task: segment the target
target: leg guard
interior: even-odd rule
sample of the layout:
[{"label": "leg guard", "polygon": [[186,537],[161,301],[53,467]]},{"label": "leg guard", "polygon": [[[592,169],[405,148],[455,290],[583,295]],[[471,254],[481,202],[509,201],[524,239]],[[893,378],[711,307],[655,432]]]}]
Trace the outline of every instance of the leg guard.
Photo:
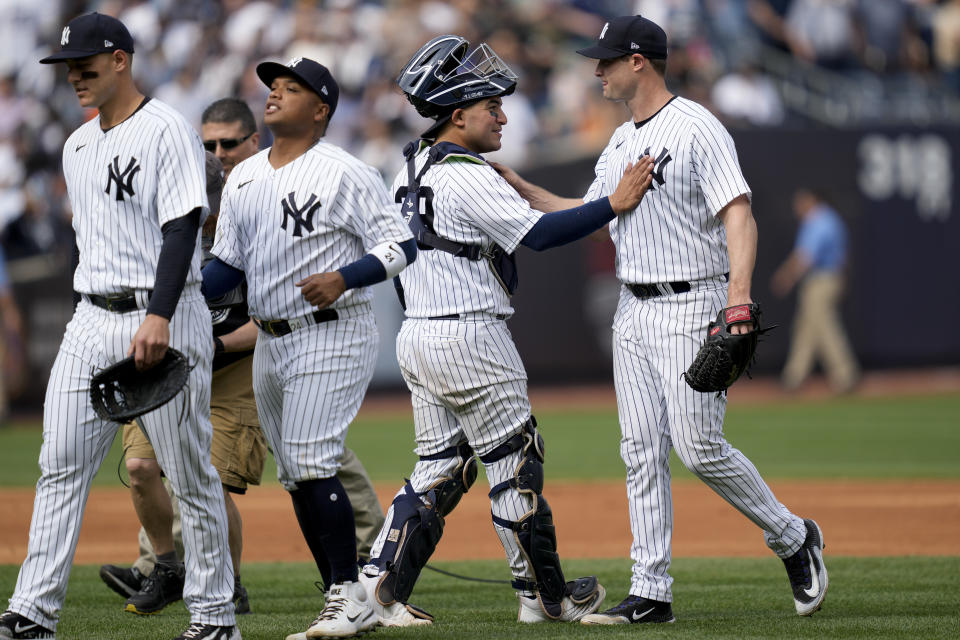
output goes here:
[{"label": "leg guard", "polygon": [[393,500],[390,527],[379,557],[374,561],[381,571],[374,592],[379,604],[385,606],[398,602],[405,603],[409,598],[422,569],[435,549],[442,535],[445,517],[453,510],[476,479],[478,471],[472,449],[465,442],[458,446],[421,459],[458,458],[458,462],[449,475],[439,478],[424,492],[418,494],[408,482],[401,493]]},{"label": "leg guard", "polygon": [[561,604],[564,597],[571,594],[564,577],[557,551],[557,544],[551,509],[542,494],[544,476],[543,471],[544,447],[542,438],[537,431],[535,418],[531,417],[519,433],[480,459],[485,463],[492,463],[520,450],[522,457],[512,477],[494,486],[489,493],[491,498],[511,488],[532,498],[532,508],[517,521],[507,520],[491,513],[495,525],[511,530],[518,545],[534,575],[534,580],[515,579],[512,583],[515,589],[535,592],[545,612],[552,618],[559,618],[562,612]]}]

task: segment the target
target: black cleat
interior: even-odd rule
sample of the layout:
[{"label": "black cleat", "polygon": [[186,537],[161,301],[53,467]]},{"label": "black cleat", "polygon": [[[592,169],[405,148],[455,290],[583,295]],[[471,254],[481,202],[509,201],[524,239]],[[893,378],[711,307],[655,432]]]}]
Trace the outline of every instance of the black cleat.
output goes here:
[{"label": "black cleat", "polygon": [[584,616],[581,620],[581,624],[595,624],[602,625],[652,623],[673,623],[675,619],[672,610],[671,603],[657,601],[629,594],[621,603],[605,611]]},{"label": "black cleat", "polygon": [[123,597],[128,598],[139,592],[146,577],[136,567],[124,568],[109,564],[107,565],[102,565],[99,571],[99,576],[108,587]]},{"label": "black cleat", "polygon": [[235,613],[240,615],[252,613],[250,606],[248,594],[247,590],[240,582],[239,578],[235,578],[235,587],[233,595],[233,600],[235,604]]},{"label": "black cleat", "polygon": [[5,611],[0,617],[0,638],[4,639],[29,640],[55,640],[55,632],[48,629],[26,618],[19,614],[9,611]]},{"label": "black cleat", "polygon": [[127,600],[124,607],[126,611],[141,615],[147,615],[157,613],[170,604],[182,599],[185,576],[185,567],[181,564],[174,565],[156,564],[152,573],[144,580],[141,590]]},{"label": "black cleat", "polygon": [[799,551],[789,558],[783,559],[792,589],[797,613],[802,616],[810,616],[821,608],[828,584],[828,576],[823,562],[822,551],[824,547],[822,532],[816,522],[810,519],[804,519],[807,534],[803,544]]}]

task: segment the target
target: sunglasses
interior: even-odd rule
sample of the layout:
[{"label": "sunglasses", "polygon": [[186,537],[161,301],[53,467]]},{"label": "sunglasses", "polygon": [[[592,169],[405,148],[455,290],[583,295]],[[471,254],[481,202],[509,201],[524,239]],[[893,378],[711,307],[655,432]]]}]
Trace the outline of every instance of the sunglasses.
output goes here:
[{"label": "sunglasses", "polygon": [[208,140],[203,141],[203,146],[207,151],[214,152],[218,144],[225,150],[232,150],[251,137],[256,132],[252,132],[241,138],[231,138]]}]

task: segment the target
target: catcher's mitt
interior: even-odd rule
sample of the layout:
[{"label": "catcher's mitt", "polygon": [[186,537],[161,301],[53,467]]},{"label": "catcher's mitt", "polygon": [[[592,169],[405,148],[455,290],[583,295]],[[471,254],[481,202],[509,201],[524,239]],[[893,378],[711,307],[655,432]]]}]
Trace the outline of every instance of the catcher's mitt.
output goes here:
[{"label": "catcher's mitt", "polygon": [[[755,353],[759,335],[765,331],[760,328],[760,306],[752,303],[724,308],[719,312],[715,321],[711,322],[708,328],[708,336],[688,370],[682,375],[691,388],[699,392],[722,392],[732,385],[751,364]],[[747,324],[751,328],[747,334],[732,334],[728,329],[734,324]]]},{"label": "catcher's mitt", "polygon": [[184,355],[176,349],[168,348],[162,362],[142,372],[136,369],[133,355],[128,357],[94,374],[91,379],[90,396],[93,408],[101,418],[120,423],[126,423],[167,403],[183,388],[186,383],[191,369]]}]

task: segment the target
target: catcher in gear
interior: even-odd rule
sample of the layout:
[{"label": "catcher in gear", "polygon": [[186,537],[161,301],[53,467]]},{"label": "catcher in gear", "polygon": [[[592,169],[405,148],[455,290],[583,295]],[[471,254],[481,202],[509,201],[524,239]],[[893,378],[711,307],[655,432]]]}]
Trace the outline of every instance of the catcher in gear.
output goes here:
[{"label": "catcher in gear", "polygon": [[[699,392],[723,392],[737,380],[751,365],[755,354],[759,335],[773,328],[760,329],[760,309],[758,304],[750,303],[722,309],[708,328],[708,336],[690,367],[683,375],[690,387]],[[734,334],[734,328],[739,330]]]},{"label": "catcher in gear", "polygon": [[477,457],[487,473],[492,522],[510,563],[520,622],[576,621],[598,609],[606,592],[594,576],[567,581],[560,560],[552,511],[544,494],[544,446],[530,409],[526,372],[505,322],[513,313],[510,299],[519,281],[512,255],[521,245],[540,251],[580,239],[637,205],[651,184],[652,158],[640,158],[619,168],[617,190],[592,204],[545,214],[520,197],[481,155],[501,148],[501,129],[508,124],[502,100],[515,90],[517,76],[486,43],[472,47],[464,37],[443,34],[426,43],[401,70],[397,83],[419,114],[434,121],[419,139],[405,147],[406,166],[396,176],[393,190],[420,248],[418,260],[400,275],[407,315],[397,337],[397,361],[412,396],[417,462],[408,482],[396,493],[361,580],[383,626],[410,626],[432,623],[432,617],[408,603],[420,572],[441,538],[445,520],[477,478]]}]

